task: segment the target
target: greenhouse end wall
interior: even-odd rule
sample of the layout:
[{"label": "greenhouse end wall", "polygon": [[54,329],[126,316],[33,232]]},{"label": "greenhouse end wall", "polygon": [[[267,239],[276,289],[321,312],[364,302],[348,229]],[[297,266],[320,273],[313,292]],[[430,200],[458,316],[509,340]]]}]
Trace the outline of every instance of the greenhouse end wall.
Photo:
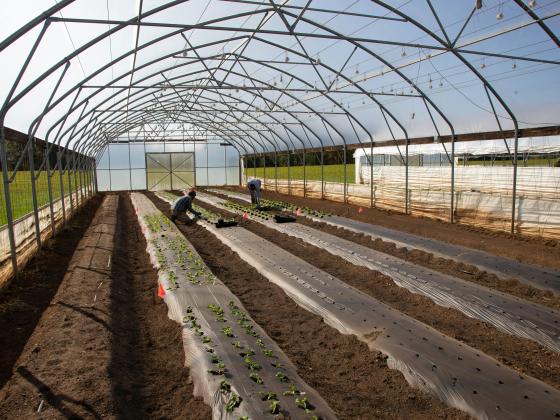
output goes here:
[{"label": "greenhouse end wall", "polygon": [[146,174],[146,154],[155,153],[194,153],[195,161],[195,177],[197,186],[238,185],[240,181],[239,154],[236,149],[230,146],[224,146],[220,142],[196,143],[184,141],[186,142],[149,142],[127,143],[109,143],[97,161],[97,179],[99,191],[112,191],[143,190],[148,188]]}]

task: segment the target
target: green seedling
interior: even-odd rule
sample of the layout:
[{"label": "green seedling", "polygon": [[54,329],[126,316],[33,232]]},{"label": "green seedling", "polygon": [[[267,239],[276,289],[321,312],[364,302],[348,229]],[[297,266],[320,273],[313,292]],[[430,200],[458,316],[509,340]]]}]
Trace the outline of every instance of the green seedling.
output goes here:
[{"label": "green seedling", "polygon": [[289,389],[282,394],[286,396],[292,395],[291,396],[299,395],[300,393],[300,392],[293,383],[289,387]]},{"label": "green seedling", "polygon": [[281,372],[277,372],[275,376],[281,382],[286,382],[288,381],[288,377],[283,373]]},{"label": "green seedling", "polygon": [[217,376],[224,375],[225,371],[222,369],[216,368],[214,368],[207,371],[213,375]]},{"label": "green seedling", "polygon": [[259,392],[259,394],[260,398],[264,401],[271,400],[276,400],[277,398],[277,394],[271,391],[267,391],[269,392]]},{"label": "green seedling", "polygon": [[271,414],[278,414],[279,412],[279,401],[275,400],[271,400],[269,405]]},{"label": "green seedling", "polygon": [[228,326],[229,327],[224,327],[222,328],[222,332],[228,337],[234,337],[233,329],[232,328]]},{"label": "green seedling", "polygon": [[248,368],[252,371],[256,371],[261,369],[261,366],[250,358],[249,356],[248,356],[244,358],[244,361]]},{"label": "green seedling", "polygon": [[284,368],[282,364],[278,361],[276,361],[272,363],[272,366],[279,369],[283,369]]},{"label": "green seedling", "polygon": [[262,339],[257,339],[256,343],[262,348],[266,347],[265,346],[264,341],[263,343]]},{"label": "green seedling", "polygon": [[237,349],[243,348],[242,347],[240,341],[235,341],[231,343],[233,344],[232,345]]},{"label": "green seedling", "polygon": [[186,314],[183,319],[183,323],[185,323],[185,325],[188,321],[192,321],[196,319],[194,315],[190,313],[188,314]]},{"label": "green seedling", "polygon": [[210,337],[206,336],[204,336],[202,340],[203,343],[205,344],[212,343],[212,339]]},{"label": "green seedling", "polygon": [[257,373],[253,372],[249,375],[249,376],[251,380],[252,380],[258,384],[260,385],[263,384],[263,380]]},{"label": "green seedling", "polygon": [[221,360],[216,354],[212,354],[211,358],[211,362],[214,364],[216,364],[220,362],[221,362]]},{"label": "green seedling", "polygon": [[220,382],[219,389],[223,394],[229,393],[231,390],[231,386],[227,381],[223,380]]},{"label": "green seedling", "polygon": [[265,356],[270,357],[274,357],[273,351],[268,349],[263,349],[262,351]]},{"label": "green seedling", "polygon": [[300,408],[304,409],[306,412],[310,412],[313,408],[313,406],[309,403],[308,398],[309,397],[304,397],[302,398],[297,398],[295,399],[296,405]]},{"label": "green seedling", "polygon": [[224,370],[225,368],[225,364],[222,362],[221,362],[217,364],[217,368],[220,369]]},{"label": "green seedling", "polygon": [[226,412],[230,413],[234,411],[235,408],[239,407],[242,401],[242,398],[238,395],[234,393],[233,392],[229,400],[226,405]]}]

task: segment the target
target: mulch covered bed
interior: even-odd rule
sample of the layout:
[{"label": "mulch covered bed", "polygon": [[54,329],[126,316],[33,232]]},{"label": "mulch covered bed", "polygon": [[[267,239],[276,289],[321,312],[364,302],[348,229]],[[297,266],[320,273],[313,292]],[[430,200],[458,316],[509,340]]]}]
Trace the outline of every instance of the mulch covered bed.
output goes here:
[{"label": "mulch covered bed", "polygon": [[[341,419],[388,418],[469,418],[465,413],[449,408],[433,397],[410,387],[400,372],[387,368],[386,356],[379,352],[373,352],[354,336],[346,336],[325,324],[320,317],[312,314],[299,306],[278,287],[267,280],[207,230],[193,223],[177,223],[179,228],[193,245],[215,275],[221,279],[240,299],[251,315],[277,343],[297,367],[299,375],[322,396]],[[149,197],[164,214],[170,215],[170,205],[148,192]]]}]

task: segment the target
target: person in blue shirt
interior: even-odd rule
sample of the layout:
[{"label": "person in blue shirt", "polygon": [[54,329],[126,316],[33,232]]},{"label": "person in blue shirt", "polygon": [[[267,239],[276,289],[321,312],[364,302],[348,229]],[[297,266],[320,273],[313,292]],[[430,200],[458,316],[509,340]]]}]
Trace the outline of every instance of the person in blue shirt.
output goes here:
[{"label": "person in blue shirt", "polygon": [[174,204],[171,218],[174,222],[180,215],[185,214],[187,211],[190,212],[198,218],[201,218],[201,213],[193,209],[192,205],[193,201],[196,196],[196,192],[194,190],[190,190],[185,196],[181,198]]},{"label": "person in blue shirt", "polygon": [[261,193],[261,181],[258,179],[253,179],[247,183],[247,186],[249,190],[251,197],[251,203],[254,205],[258,206],[260,205]]}]

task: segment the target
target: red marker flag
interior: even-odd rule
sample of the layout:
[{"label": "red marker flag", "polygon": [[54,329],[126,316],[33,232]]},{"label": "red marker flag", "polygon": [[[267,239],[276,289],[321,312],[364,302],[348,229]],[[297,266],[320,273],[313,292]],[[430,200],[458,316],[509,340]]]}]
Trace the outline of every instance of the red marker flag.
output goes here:
[{"label": "red marker flag", "polygon": [[162,285],[160,284],[159,283],[158,293],[158,297],[163,298],[165,297],[165,291]]},{"label": "red marker flag", "polygon": [[242,217],[244,218],[242,219],[248,219],[249,218],[248,213],[244,212]]},{"label": "red marker flag", "polygon": [[363,208],[361,207],[358,208],[358,213],[362,213],[363,212]]},{"label": "red marker flag", "polygon": [[297,216],[301,216],[301,209],[298,207],[296,210],[296,214]]}]

